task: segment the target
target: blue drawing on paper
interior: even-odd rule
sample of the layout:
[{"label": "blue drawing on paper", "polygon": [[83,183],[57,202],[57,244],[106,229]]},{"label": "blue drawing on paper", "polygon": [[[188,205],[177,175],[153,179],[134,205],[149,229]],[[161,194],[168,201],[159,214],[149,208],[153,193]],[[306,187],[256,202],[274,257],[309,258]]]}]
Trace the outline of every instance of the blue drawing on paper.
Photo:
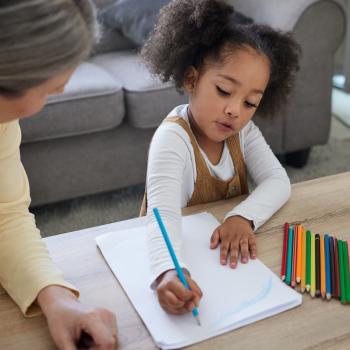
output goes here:
[{"label": "blue drawing on paper", "polygon": [[234,313],[235,314],[239,313],[248,308],[258,303],[266,297],[269,293],[272,287],[272,278],[270,275],[269,278],[266,284],[257,295],[250,299],[243,302],[239,305],[233,309],[229,310],[228,310],[223,314],[215,321],[212,323],[212,327],[218,327],[220,323],[224,321],[227,317],[231,317]]}]

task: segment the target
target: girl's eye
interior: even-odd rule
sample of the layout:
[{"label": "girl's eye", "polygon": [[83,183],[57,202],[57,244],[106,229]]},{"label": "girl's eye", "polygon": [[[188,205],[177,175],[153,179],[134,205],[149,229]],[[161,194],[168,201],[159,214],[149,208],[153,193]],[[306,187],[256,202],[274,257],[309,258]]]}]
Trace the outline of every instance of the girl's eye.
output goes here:
[{"label": "girl's eye", "polygon": [[245,101],[246,106],[249,108],[257,108],[257,105],[248,101]]},{"label": "girl's eye", "polygon": [[217,92],[218,90],[219,95],[225,96],[229,96],[230,94],[230,93],[222,89],[218,86],[216,86]]}]

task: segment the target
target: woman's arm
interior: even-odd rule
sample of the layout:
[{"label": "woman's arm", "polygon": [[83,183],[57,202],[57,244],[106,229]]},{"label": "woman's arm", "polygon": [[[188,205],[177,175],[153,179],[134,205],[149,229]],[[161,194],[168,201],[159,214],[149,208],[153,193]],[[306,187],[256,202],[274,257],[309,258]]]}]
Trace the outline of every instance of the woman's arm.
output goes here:
[{"label": "woman's arm", "polygon": [[62,272],[54,265],[42,240],[39,231],[36,227],[34,218],[28,209],[30,201],[29,188],[27,177],[20,160],[19,147],[21,137],[18,122],[13,122],[5,125],[0,123],[0,282],[25,315],[32,316],[38,313],[42,310],[47,320],[50,332],[57,346],[61,349],[75,348],[75,344],[84,339],[97,349],[114,349],[117,342],[117,329],[115,315],[106,309],[90,307],[80,303],[77,297],[79,292],[70,284],[64,280]]},{"label": "woman's arm", "polygon": [[18,121],[0,125],[0,282],[25,315],[29,316],[40,312],[35,302],[38,294],[44,287],[54,284],[63,286],[73,291],[78,296],[77,290],[70,284],[64,280],[62,272],[56,268],[49,255],[46,247],[41,238],[39,230],[36,228],[34,216],[28,210],[30,199],[28,180],[20,159],[19,148],[21,137]]}]

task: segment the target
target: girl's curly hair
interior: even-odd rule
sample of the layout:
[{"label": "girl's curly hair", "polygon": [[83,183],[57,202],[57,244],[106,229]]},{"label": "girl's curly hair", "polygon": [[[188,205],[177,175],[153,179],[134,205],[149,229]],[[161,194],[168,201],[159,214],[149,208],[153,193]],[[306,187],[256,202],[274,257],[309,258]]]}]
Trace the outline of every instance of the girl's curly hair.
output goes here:
[{"label": "girl's curly hair", "polygon": [[292,33],[278,31],[268,26],[256,24],[251,21],[236,21],[239,15],[234,11],[233,7],[220,0],[174,0],[161,9],[158,23],[142,49],[141,56],[152,73],[160,77],[163,82],[173,81],[178,90],[182,90],[188,68],[193,65],[199,72],[206,67],[210,62],[215,65],[224,63],[226,57],[238,49],[243,49],[248,46],[265,55],[270,60],[270,79],[262,100],[259,105],[258,110],[261,115],[272,115],[284,105],[293,86],[296,73],[299,68],[300,47],[293,38]]}]

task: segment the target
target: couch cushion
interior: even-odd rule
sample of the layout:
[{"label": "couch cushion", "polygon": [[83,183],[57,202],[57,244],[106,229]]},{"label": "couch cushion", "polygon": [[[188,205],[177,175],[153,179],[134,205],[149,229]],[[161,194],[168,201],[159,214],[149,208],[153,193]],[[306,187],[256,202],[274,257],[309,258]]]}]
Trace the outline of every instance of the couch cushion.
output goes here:
[{"label": "couch cushion", "polygon": [[23,138],[23,142],[39,141],[89,133],[113,128],[117,126],[122,122],[124,115],[123,91],[120,82],[111,76],[104,70],[92,63],[86,62],[78,67],[67,85],[63,94],[50,96],[48,102],[43,111],[39,112],[36,116],[22,120],[21,123]]},{"label": "couch cushion", "polygon": [[122,51],[118,52],[94,56],[91,61],[103,68],[110,74],[123,84],[128,122],[133,126],[141,128],[152,128],[158,126],[168,113],[177,105],[186,103],[188,96],[179,94],[172,83],[163,84],[157,79],[151,76],[150,72],[145,68],[137,54],[133,51]]}]

